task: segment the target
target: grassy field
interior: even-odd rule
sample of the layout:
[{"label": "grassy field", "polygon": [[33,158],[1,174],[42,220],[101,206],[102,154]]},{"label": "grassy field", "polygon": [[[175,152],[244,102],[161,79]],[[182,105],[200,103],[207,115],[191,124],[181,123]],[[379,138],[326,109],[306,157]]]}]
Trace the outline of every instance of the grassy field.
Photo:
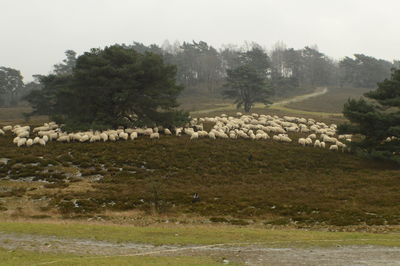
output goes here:
[{"label": "grassy field", "polygon": [[359,232],[332,232],[309,230],[282,229],[271,229],[248,227],[241,227],[226,225],[178,225],[172,224],[142,227],[138,226],[68,222],[61,223],[57,222],[8,222],[0,221],[0,232],[6,233],[29,234],[47,236],[54,236],[62,238],[87,239],[120,243],[131,242],[135,243],[159,245],[213,245],[217,244],[236,245],[245,245],[256,244],[269,247],[310,247],[314,246],[323,247],[330,247],[338,245],[367,245],[400,246],[399,230],[382,234]]},{"label": "grassy field", "polygon": [[130,256],[89,256],[65,254],[44,253],[19,250],[12,250],[12,251],[0,249],[0,265],[8,266],[19,265],[60,265],[64,266],[71,265],[91,265],[95,266],[100,265],[155,265],[153,266],[162,265],[180,265],[184,266],[189,265],[221,265],[223,264],[210,258],[198,257],[170,257]]},{"label": "grassy field", "polygon": [[[19,123],[26,123],[23,113],[29,113],[33,110],[28,106],[17,106],[19,107],[14,107],[0,108],[0,123],[4,123],[5,124],[10,123],[14,124]],[[48,121],[48,118],[45,116],[35,116],[31,118],[36,122],[34,123],[43,123]]]},{"label": "grassy field", "polygon": [[326,94],[308,99],[300,102],[296,102],[285,105],[288,108],[303,111],[314,112],[337,113],[342,113],[344,103],[350,98],[358,99],[360,97],[366,92],[370,91],[372,89],[358,88],[345,88],[330,88]]}]

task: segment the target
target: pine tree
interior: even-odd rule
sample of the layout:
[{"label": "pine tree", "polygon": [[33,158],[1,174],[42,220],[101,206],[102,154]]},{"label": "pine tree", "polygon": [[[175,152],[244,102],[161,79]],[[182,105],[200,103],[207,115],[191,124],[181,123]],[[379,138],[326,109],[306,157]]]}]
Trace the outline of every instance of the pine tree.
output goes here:
[{"label": "pine tree", "polygon": [[386,79],[382,82],[378,84],[378,88],[363,95],[367,98],[358,100],[350,99],[344,106],[343,115],[350,120],[350,124],[344,124],[339,128],[341,133],[353,133],[362,135],[361,141],[351,144],[356,152],[368,155],[375,158],[385,159],[389,159],[400,163],[400,69],[396,70],[392,70],[392,74],[390,79]]},{"label": "pine tree", "polygon": [[34,91],[26,97],[33,107],[33,114],[49,115],[58,122],[66,124],[66,129],[97,129],[114,128],[120,126],[150,126],[161,125],[169,127],[185,123],[188,119],[188,114],[177,110],[178,105],[177,98],[184,88],[176,84],[176,66],[164,64],[161,56],[150,52],[140,53],[131,48],[119,45],[115,45],[101,49],[92,49],[77,58],[76,63],[69,74],[63,72],[59,74],[55,73],[41,78],[43,89],[39,91]]}]

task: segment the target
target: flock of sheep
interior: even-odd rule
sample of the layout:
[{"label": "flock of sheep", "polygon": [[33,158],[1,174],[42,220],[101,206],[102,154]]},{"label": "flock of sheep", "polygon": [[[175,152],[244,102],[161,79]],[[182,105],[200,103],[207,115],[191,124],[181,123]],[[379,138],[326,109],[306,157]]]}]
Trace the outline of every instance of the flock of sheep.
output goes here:
[{"label": "flock of sheep", "polygon": [[[194,140],[200,138],[208,138],[215,139],[219,138],[230,139],[236,139],[240,138],[254,140],[265,140],[270,139],[280,142],[293,142],[287,133],[303,133],[304,137],[298,138],[297,143],[303,146],[312,146],[318,148],[328,148],[335,151],[339,150],[346,151],[348,148],[345,143],[351,141],[352,135],[336,135],[336,130],[337,126],[334,124],[328,125],[322,122],[317,122],[313,119],[286,116],[282,117],[266,115],[261,115],[254,113],[250,115],[243,115],[237,112],[235,117],[223,114],[219,116],[199,118],[195,118],[185,127],[170,129],[161,127],[149,128],[132,128],[101,131],[91,131],[71,133],[63,132],[58,124],[52,122],[46,123],[42,126],[31,129],[30,126],[11,125],[3,127],[0,131],[0,135],[5,135],[5,132],[10,131],[15,135],[13,142],[19,147],[25,146],[40,145],[45,146],[49,141],[68,142],[90,142],[90,143],[102,141],[134,140],[140,136],[147,136],[153,139],[158,139],[162,135],[172,135],[179,136],[186,135],[190,136],[190,140]],[[203,129],[203,122],[209,122],[214,124],[213,128],[208,132]]]}]

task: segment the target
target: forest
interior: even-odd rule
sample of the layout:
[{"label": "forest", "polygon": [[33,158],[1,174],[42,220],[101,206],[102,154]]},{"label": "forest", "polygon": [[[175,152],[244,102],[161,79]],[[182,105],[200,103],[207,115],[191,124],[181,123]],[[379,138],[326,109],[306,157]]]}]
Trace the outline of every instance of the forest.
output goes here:
[{"label": "forest", "polygon": [[[178,42],[171,43],[166,40],[162,45],[152,44],[148,45],[138,42],[131,44],[123,44],[122,47],[131,48],[142,54],[149,52],[161,55],[166,64],[175,65],[177,69],[176,78],[178,84],[184,87],[181,97],[202,96],[206,99],[221,98],[223,85],[226,80],[228,71],[236,68],[251,60],[255,68],[263,71],[276,97],[301,94],[306,89],[320,86],[366,88],[375,88],[377,83],[390,77],[391,69],[400,67],[400,61],[389,61],[362,54],[357,54],[336,60],[320,51],[317,46],[307,46],[301,49],[288,48],[283,42],[278,42],[269,50],[260,44],[253,42],[247,42],[240,46],[232,44],[223,45],[218,49],[204,41]],[[43,87],[39,80],[44,74],[33,75],[33,81],[25,82],[23,77],[19,70],[1,65],[0,70],[0,107],[17,106],[25,96],[32,90],[39,90]],[[53,65],[53,74],[61,75],[70,73],[75,65],[78,54],[72,50],[66,50],[64,61]]]}]

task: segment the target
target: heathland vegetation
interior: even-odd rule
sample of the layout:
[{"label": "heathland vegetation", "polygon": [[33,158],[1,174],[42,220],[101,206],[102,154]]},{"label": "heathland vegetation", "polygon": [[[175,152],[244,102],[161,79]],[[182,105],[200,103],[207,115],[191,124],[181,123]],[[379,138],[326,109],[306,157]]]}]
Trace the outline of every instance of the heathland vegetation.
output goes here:
[{"label": "heathland vegetation", "polygon": [[[218,50],[204,42],[171,45],[166,43],[161,47],[136,43],[132,45],[116,45],[87,52],[80,56],[69,50],[63,63],[55,65],[54,72],[46,76],[38,76],[34,82],[24,85],[18,71],[1,68],[0,95],[6,108],[0,108],[0,127],[9,126],[15,131],[6,130],[0,136],[0,229],[3,234],[28,234],[124,243],[131,242],[158,245],[202,245],[225,244],[245,245],[253,243],[276,247],[308,247],[314,245],[362,244],[399,246],[397,235],[400,222],[399,167],[395,162],[399,157],[399,70],[393,71],[390,79],[390,68],[399,64],[360,55],[337,62],[312,47],[296,50],[278,44],[268,53],[255,43],[245,48],[226,47]],[[225,260],[193,255],[194,257],[110,257],[99,258],[103,264],[131,264],[212,265]],[[98,265],[97,258],[48,254],[38,257],[36,252],[17,251],[14,256],[0,248],[0,256],[9,264],[22,264],[30,260],[46,263],[73,264],[75,259],[84,265]],[[13,133],[22,133],[32,137],[30,129],[21,131],[15,125],[41,126],[52,118],[62,126],[47,130],[41,137],[52,136],[43,145],[25,144],[16,147]],[[125,134],[127,129],[145,126],[157,135],[153,138],[144,136],[125,141],[101,141],[89,138],[100,134],[100,130],[111,129]],[[315,91],[319,95],[305,100],[267,106],[264,103]],[[265,123],[280,122],[276,127],[285,132],[265,131],[259,116],[270,117]],[[298,228],[319,230],[384,232],[387,234],[308,232]],[[317,147],[315,138],[329,142],[343,153]],[[349,100],[344,109],[344,116],[339,115],[348,97],[358,97],[367,91],[366,100]],[[336,139],[336,123],[347,135],[346,140]],[[83,141],[69,134],[78,129],[86,129],[79,136],[89,136]],[[236,106],[257,113],[246,116],[236,113]],[[188,110],[193,118],[210,117],[191,125]],[[65,136],[65,143],[50,140],[55,133],[55,139]],[[22,98],[26,100],[21,106],[9,108]],[[309,146],[305,135],[310,136],[316,134]],[[73,221],[99,223],[103,225],[80,224]],[[181,138],[169,134],[182,130]],[[31,120],[24,122],[22,113]],[[56,224],[60,221],[70,221],[65,224]],[[381,81],[375,91],[374,84]],[[241,124],[240,117],[248,122]],[[317,125],[314,132],[307,132]]]}]

